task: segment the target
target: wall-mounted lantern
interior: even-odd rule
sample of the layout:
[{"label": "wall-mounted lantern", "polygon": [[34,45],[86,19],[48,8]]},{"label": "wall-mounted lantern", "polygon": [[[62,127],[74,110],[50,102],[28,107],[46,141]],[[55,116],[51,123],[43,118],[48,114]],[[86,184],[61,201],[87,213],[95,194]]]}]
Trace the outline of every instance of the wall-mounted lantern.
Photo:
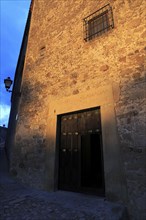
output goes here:
[{"label": "wall-mounted lantern", "polygon": [[13,82],[10,77],[7,77],[7,79],[4,79],[4,83],[5,85],[6,91],[11,92],[13,91],[11,90],[9,90]]},{"label": "wall-mounted lantern", "polygon": [[[11,90],[10,89],[10,88],[13,82],[10,77],[6,77],[8,78],[4,79],[4,83],[5,85],[6,91],[10,92],[14,92]],[[14,95],[21,96],[21,92],[19,92],[21,91],[17,92],[15,90]]]}]

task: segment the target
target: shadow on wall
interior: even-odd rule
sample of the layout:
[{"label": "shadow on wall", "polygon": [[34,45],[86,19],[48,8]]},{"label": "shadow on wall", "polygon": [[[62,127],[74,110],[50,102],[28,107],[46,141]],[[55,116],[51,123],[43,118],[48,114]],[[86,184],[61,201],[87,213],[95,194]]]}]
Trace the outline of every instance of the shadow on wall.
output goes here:
[{"label": "shadow on wall", "polygon": [[116,113],[117,119],[118,131],[121,147],[123,154],[123,159],[126,177],[129,201],[129,205],[132,215],[132,219],[146,219],[145,209],[144,205],[146,200],[145,181],[145,175],[146,169],[145,164],[146,142],[146,138],[145,133],[146,127],[144,119],[145,117],[145,100],[146,96],[145,89],[146,85],[145,78],[142,76],[144,69],[141,67],[133,72],[133,78],[130,82],[130,76],[122,79],[121,94],[120,99],[116,106]]},{"label": "shadow on wall", "polygon": [[[145,178],[145,133],[144,116],[145,82],[143,78],[133,75],[134,79],[130,83],[129,78],[123,78],[121,84],[121,91],[119,103],[116,103],[115,109],[117,118],[117,122],[118,132],[120,140],[120,144],[123,155],[123,164],[125,171],[127,183],[129,202],[130,209],[132,210],[133,216],[137,216],[138,220],[139,214],[144,212],[144,200]],[[46,137],[46,121],[45,119],[39,123],[37,120],[42,111],[42,105],[45,109],[45,101],[41,98],[40,93],[45,86],[40,83],[36,84],[33,82],[35,84],[23,84],[23,91],[22,89],[23,96],[21,102],[20,111],[21,113],[18,118],[18,123],[16,139],[16,145],[14,148],[13,158],[11,164],[11,171],[12,175],[17,176],[23,182],[29,184],[34,187],[43,188],[47,188],[47,181],[49,181],[48,177],[49,175],[46,166],[50,167],[50,163],[54,163],[53,159],[48,160],[54,153],[54,149],[48,149],[47,143],[54,140],[54,138]],[[124,82],[125,79],[128,80]]]}]

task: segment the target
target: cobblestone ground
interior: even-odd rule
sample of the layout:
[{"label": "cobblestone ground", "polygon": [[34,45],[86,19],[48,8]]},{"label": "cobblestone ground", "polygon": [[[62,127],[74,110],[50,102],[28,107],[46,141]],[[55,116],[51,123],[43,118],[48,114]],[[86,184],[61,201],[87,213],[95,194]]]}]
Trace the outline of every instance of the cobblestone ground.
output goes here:
[{"label": "cobblestone ground", "polygon": [[107,201],[103,198],[76,193],[60,191],[54,192],[47,192],[39,190],[35,190],[24,186],[12,179],[7,175],[0,173],[0,220],[126,220],[127,218],[125,214],[125,209],[121,205],[112,203]]}]

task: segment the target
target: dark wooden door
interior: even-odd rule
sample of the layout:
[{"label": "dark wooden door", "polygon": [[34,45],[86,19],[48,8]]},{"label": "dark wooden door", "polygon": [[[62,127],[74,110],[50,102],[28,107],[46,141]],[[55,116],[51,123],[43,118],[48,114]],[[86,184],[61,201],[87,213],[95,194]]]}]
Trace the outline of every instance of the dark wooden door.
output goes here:
[{"label": "dark wooden door", "polygon": [[75,191],[82,191],[82,189],[95,189],[104,188],[103,168],[102,153],[101,127],[100,116],[100,108],[95,108],[97,109],[88,110],[80,112],[73,113],[60,116],[61,129],[60,134],[59,159],[59,188],[61,189]]}]

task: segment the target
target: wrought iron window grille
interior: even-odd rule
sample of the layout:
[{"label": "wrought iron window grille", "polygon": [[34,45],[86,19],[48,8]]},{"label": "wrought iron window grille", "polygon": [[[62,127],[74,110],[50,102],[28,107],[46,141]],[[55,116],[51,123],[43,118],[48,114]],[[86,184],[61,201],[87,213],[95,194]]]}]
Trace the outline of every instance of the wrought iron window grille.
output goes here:
[{"label": "wrought iron window grille", "polygon": [[114,24],[112,8],[110,5],[111,4],[108,4],[106,5],[88,16],[83,19],[84,35],[84,40],[87,41],[88,41],[98,36],[99,36],[113,28],[114,28]]}]

